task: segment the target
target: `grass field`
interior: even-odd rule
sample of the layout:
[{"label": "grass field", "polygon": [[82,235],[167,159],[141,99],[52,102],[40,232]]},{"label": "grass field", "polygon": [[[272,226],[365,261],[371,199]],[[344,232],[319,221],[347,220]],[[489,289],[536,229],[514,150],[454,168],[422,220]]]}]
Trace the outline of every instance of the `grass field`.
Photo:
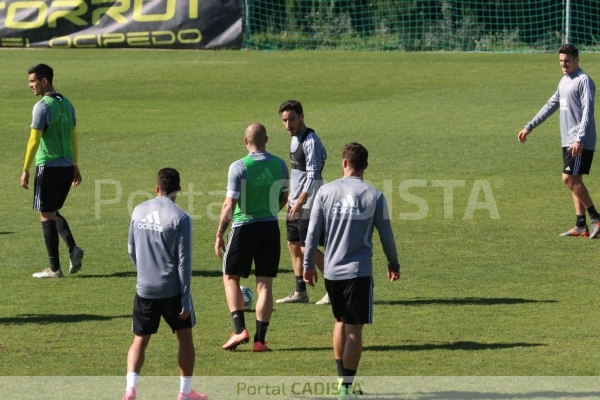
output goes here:
[{"label": "grass field", "polygon": [[[143,192],[153,192],[156,170],[167,165],[179,169],[185,192],[177,202],[194,216],[194,264],[193,294],[199,323],[196,328],[197,375],[333,375],[330,308],[313,305],[277,305],[267,337],[273,352],[254,355],[249,345],[228,353],[220,349],[232,327],[223,292],[219,261],[213,254],[214,235],[229,164],[244,155],[243,130],[250,122],[262,122],[269,132],[269,150],[286,158],[290,143],[277,114],[278,105],[291,97],[303,101],[307,125],[318,131],[330,155],[323,175],[328,180],[339,178],[341,149],[344,143],[357,140],[370,150],[370,164],[365,178],[388,194],[402,266],[402,280],[393,284],[386,281],[382,249],[376,245],[375,324],[366,328],[359,375],[462,375],[495,376],[518,375],[596,375],[600,374],[599,285],[598,241],[558,238],[558,233],[574,225],[571,196],[560,180],[561,162],[557,115],[551,118],[520,145],[515,135],[555,91],[561,75],[556,54],[470,54],[157,51],[38,51],[0,51],[2,144],[0,174],[5,179],[0,200],[0,375],[124,375],[126,354],[131,341],[131,306],[135,288],[135,272],[127,254],[127,230],[131,208],[145,199]],[[27,88],[27,67],[43,61],[55,68],[55,89],[72,99],[77,111],[83,185],[72,190],[63,212],[86,255],[81,273],[58,280],[33,280],[30,275],[46,267],[46,254],[37,213],[31,211],[32,193],[18,187],[31,118],[31,108],[37,100]],[[164,324],[148,350],[143,375],[176,375],[175,339]],[[289,255],[284,251],[274,290],[276,299],[287,295],[294,285]],[[581,65],[591,76],[600,79],[600,55],[581,54]],[[587,181],[593,198],[600,204],[600,175],[596,165]],[[309,293],[313,304],[325,293],[321,280]],[[254,332],[253,314],[247,314],[248,327]],[[68,263],[63,246],[62,261]]]}]

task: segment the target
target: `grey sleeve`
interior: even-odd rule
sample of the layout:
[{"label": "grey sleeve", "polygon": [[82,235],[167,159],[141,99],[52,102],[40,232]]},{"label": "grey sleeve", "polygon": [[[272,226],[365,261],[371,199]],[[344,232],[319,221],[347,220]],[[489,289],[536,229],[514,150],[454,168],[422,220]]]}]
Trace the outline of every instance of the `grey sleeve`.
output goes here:
[{"label": "grey sleeve", "polygon": [[192,249],[191,245],[192,241],[192,225],[190,215],[186,215],[183,219],[179,221],[179,230],[177,240],[179,263],[178,267],[181,293],[182,312],[190,312],[190,303],[191,292],[190,288],[192,275]]},{"label": "grey sleeve", "polygon": [[579,124],[576,141],[580,143],[582,142],[585,136],[588,131],[588,127],[593,117],[595,89],[592,82],[587,75],[583,75],[584,79],[581,79],[579,83],[579,90],[581,101],[582,112],[581,116],[581,120]]},{"label": "grey sleeve", "polygon": [[389,215],[387,202],[384,195],[381,193],[377,200],[376,208],[374,218],[374,224],[379,234],[381,243],[388,262],[388,268],[395,271],[400,271],[400,264],[397,252],[397,249]]},{"label": "grey sleeve", "polygon": [[228,175],[228,180],[226,196],[234,199],[238,199],[240,195],[242,188],[242,181],[245,177],[246,173],[244,165],[242,161],[236,161],[230,165]]},{"label": "grey sleeve", "polygon": [[531,131],[532,130],[541,124],[559,108],[560,104],[560,98],[558,89],[554,94],[531,121],[528,122],[525,126],[526,129]]},{"label": "grey sleeve", "polygon": [[136,259],[136,249],[135,244],[134,233],[133,222],[134,224],[133,218],[130,222],[128,237],[128,252],[131,259],[135,267],[137,268]]},{"label": "grey sleeve", "polygon": [[312,132],[302,144],[306,162],[306,180],[301,192],[310,193],[316,178],[321,179],[321,166],[326,156],[325,156],[323,147],[318,145],[320,142],[314,139]]},{"label": "grey sleeve", "polygon": [[43,132],[45,128],[49,125],[50,121],[50,110],[47,106],[43,101],[38,101],[34,106],[32,112],[32,119],[31,128],[38,130]]},{"label": "grey sleeve", "polygon": [[311,211],[307,235],[305,242],[305,248],[303,265],[305,269],[315,269],[315,264],[314,258],[317,248],[318,250],[318,243],[324,223],[324,217],[320,188],[315,197]]}]

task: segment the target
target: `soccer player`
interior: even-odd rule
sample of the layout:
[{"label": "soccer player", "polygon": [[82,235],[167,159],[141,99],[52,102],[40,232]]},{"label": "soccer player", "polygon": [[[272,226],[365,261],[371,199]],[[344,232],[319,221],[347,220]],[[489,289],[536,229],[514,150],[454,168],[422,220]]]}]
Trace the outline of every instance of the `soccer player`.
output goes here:
[{"label": "soccer player", "polygon": [[344,147],[342,164],[344,177],[321,187],[315,196],[307,235],[304,259],[304,279],[312,287],[317,280],[314,257],[321,234],[325,233],[325,285],[330,298],[332,310],[335,320],[333,334],[333,350],[341,386],[342,394],[348,394],[358,367],[362,351],[362,333],[363,325],[372,323],[373,309],[373,269],[372,260],[373,248],[372,239],[374,228],[378,230],[383,249],[388,262],[387,267],[388,278],[393,282],[400,278],[400,266],[385,197],[381,192],[363,181],[364,170],[368,167],[368,151],[359,143],[350,143]]},{"label": "soccer player", "polygon": [[[583,182],[583,175],[589,175],[596,143],[596,133],[594,115],[594,106],[595,86],[593,81],[579,66],[578,50],[574,45],[566,44],[558,49],[560,66],[564,75],[559,83],[558,88],[546,104],[538,113],[518,134],[518,140],[524,144],[527,136],[538,126],[557,110],[560,109],[560,126],[563,160],[562,181],[571,190],[576,216],[575,228],[560,234],[560,236],[577,236],[595,238],[600,234],[600,215],[594,205],[587,188]],[[592,229],[590,234],[586,221],[586,210],[590,217]]]},{"label": "soccer player", "polygon": [[156,197],[137,206],[133,211],[129,229],[128,252],[137,270],[137,288],[133,306],[133,319],[132,330],[135,335],[127,357],[126,391],[123,400],[135,400],[138,378],[145,359],[145,351],[153,334],[157,333],[162,316],[176,335],[179,343],[178,358],[180,377],[180,391],[177,400],[204,400],[208,397],[191,389],[195,358],[192,328],[195,324],[195,315],[191,297],[192,257],[191,237],[192,233],[192,222],[190,216],[175,204],[176,197],[180,189],[180,176],[177,170],[165,167],[158,172],[156,180]]},{"label": "soccer player", "polygon": [[[323,179],[321,175],[327,156],[325,148],[314,130],[305,125],[302,105],[299,101],[290,100],[283,103],[279,109],[279,113],[286,130],[291,137],[290,155],[291,159],[291,191],[289,199],[286,226],[288,247],[290,252],[295,278],[295,290],[285,298],[277,299],[276,303],[309,303],[309,298],[303,276],[303,256],[306,237],[314,195],[323,183]],[[323,272],[323,253],[317,249],[315,253],[317,267]],[[329,304],[329,298],[327,294],[315,304]],[[323,240],[319,240],[320,245],[323,245]]]},{"label": "soccer player", "polygon": [[[240,287],[240,277],[248,278],[253,261],[255,266],[256,285],[258,296],[256,307],[256,331],[254,338],[253,351],[260,352],[269,350],[265,338],[273,309],[273,297],[272,290],[273,280],[277,275],[281,253],[280,234],[277,214],[287,202],[289,189],[289,174],[285,161],[267,152],[266,145],[268,138],[265,126],[254,122],[246,128],[244,142],[249,154],[245,157],[231,164],[229,169],[227,191],[221,214],[214,247],[215,254],[223,260],[223,281],[227,302],[235,328],[230,338],[221,348],[234,351],[239,345],[249,342],[249,334],[245,325],[244,302]],[[225,247],[223,236],[232,220],[233,224]]]},{"label": "soccer player", "polygon": [[56,92],[53,86],[53,69],[45,64],[39,64],[28,69],[29,79],[29,87],[35,96],[43,96],[33,107],[30,138],[27,146],[23,170],[20,180],[20,186],[27,190],[29,186],[30,168],[34,160],[36,165],[34,188],[33,209],[40,212],[40,218],[49,260],[49,267],[40,272],[32,274],[33,278],[61,278],[63,274],[61,268],[59,254],[59,234],[67,245],[70,256],[70,274],[76,273],[81,269],[84,251],[78,247],[66,219],[59,213],[68,195],[71,186],[78,186],[82,179],[78,166],[78,146],[75,111],[70,101],[62,95]]}]

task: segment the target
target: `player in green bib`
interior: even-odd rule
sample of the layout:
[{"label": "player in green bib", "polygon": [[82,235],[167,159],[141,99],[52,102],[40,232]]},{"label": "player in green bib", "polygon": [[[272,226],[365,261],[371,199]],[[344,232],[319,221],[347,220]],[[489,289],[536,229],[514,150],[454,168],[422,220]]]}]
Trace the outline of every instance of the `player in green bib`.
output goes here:
[{"label": "player in green bib", "polygon": [[[233,218],[234,224],[267,218],[272,220],[273,216],[273,205],[278,205],[279,201],[279,190],[281,186],[281,175],[282,171],[280,158],[272,157],[270,161],[266,162],[261,162],[256,160],[250,156],[246,156],[241,160],[244,166],[246,176],[245,181],[246,189],[245,194],[236,205],[235,212]],[[251,184],[251,189],[246,186]]]},{"label": "player in green bib", "polygon": [[59,278],[63,276],[59,257],[59,235],[63,239],[68,248],[70,256],[70,273],[77,273],[82,267],[83,250],[76,245],[74,237],[66,220],[59,212],[67,197],[71,186],[78,186],[81,182],[81,174],[78,167],[78,148],[75,111],[70,101],[65,97],[55,91],[53,85],[53,69],[47,65],[39,64],[28,70],[30,88],[36,96],[41,95],[42,99],[34,105],[30,137],[27,147],[23,171],[19,182],[24,189],[29,189],[29,170],[35,158],[36,170],[34,184],[34,192],[33,209],[41,213],[40,218],[49,259],[49,266],[42,271],[33,274],[33,278]]},{"label": "player in green bib", "polygon": [[[227,191],[220,218],[215,244],[215,252],[218,257],[223,258],[223,278],[227,302],[235,328],[230,338],[221,348],[228,350],[232,350],[249,341],[250,337],[245,325],[243,296],[240,289],[240,277],[248,279],[253,261],[258,297],[256,304],[256,332],[254,339],[253,351],[260,352],[269,350],[265,338],[273,308],[272,283],[278,271],[281,250],[279,225],[277,214],[287,202],[289,187],[289,173],[285,162],[266,151],[267,136],[265,126],[255,123],[246,128],[244,142],[249,153],[246,157],[231,164],[229,169]],[[233,221],[226,245],[223,236],[232,220]]]}]

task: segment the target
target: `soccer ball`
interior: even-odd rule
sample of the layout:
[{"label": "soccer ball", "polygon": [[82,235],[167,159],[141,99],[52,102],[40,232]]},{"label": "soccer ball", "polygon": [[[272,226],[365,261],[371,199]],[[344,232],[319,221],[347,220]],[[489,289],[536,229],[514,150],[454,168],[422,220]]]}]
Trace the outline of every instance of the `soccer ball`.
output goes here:
[{"label": "soccer ball", "polygon": [[241,290],[244,301],[244,309],[249,311],[252,307],[254,302],[254,295],[252,291],[252,290],[245,286],[240,286],[240,290]]}]

